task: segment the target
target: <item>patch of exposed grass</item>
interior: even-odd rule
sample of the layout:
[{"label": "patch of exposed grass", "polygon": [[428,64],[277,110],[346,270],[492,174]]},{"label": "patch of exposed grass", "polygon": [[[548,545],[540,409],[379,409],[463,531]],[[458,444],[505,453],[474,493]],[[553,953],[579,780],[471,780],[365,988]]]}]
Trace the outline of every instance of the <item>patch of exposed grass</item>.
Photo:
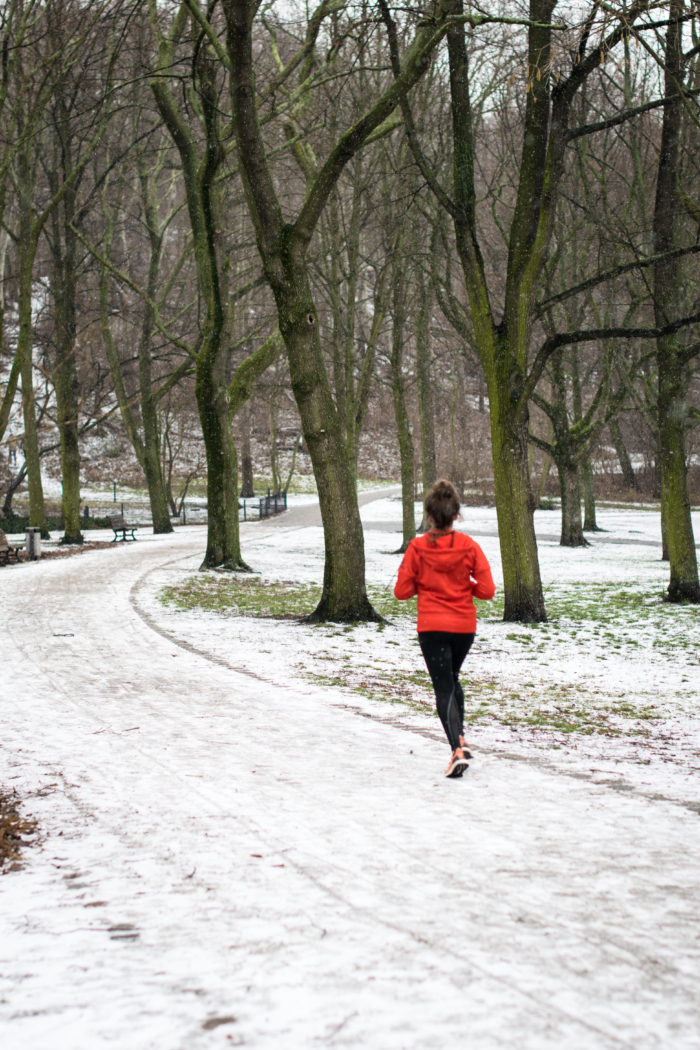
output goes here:
[{"label": "patch of exposed grass", "polygon": [[427,710],[434,713],[434,700],[427,672],[417,672],[413,673],[393,671],[389,674],[378,674],[370,670],[349,667],[342,668],[333,675],[326,675],[321,673],[303,670],[300,676],[309,681],[328,686],[346,688],[355,693],[376,701],[398,703],[423,712]]},{"label": "patch of exposed grass", "polygon": [[[313,612],[321,596],[321,589],[318,585],[262,580],[258,577],[244,575],[226,576],[215,573],[203,573],[191,577],[179,585],[164,587],[157,596],[161,603],[183,610],[202,609],[228,616],[245,616],[282,619],[300,618]],[[379,613],[389,619],[416,615],[416,600],[399,603],[388,588],[376,588],[368,589],[370,600]]]},{"label": "patch of exposed grass", "polygon": [[227,616],[242,616],[290,619],[302,617],[311,613],[320,599],[321,589],[318,585],[266,581],[254,576],[222,576],[212,573],[203,573],[185,580],[182,584],[163,588],[157,596],[161,603],[182,610],[201,609]]},{"label": "patch of exposed grass", "polygon": [[[624,736],[647,736],[650,731],[650,722],[662,716],[648,707],[635,707],[628,703],[617,704],[606,699],[594,704],[579,696],[569,698],[554,686],[550,691],[552,696],[542,698],[542,689],[537,690],[538,704],[530,697],[504,693],[495,682],[466,680],[464,684],[465,694],[465,723],[474,726],[497,723],[510,728],[550,734],[617,737]],[[344,688],[373,700],[402,704],[416,710],[435,712],[435,702],[428,673],[393,670],[387,674],[379,674],[366,667],[359,668],[351,666],[337,667],[333,675],[302,669],[301,677],[325,686]]]}]

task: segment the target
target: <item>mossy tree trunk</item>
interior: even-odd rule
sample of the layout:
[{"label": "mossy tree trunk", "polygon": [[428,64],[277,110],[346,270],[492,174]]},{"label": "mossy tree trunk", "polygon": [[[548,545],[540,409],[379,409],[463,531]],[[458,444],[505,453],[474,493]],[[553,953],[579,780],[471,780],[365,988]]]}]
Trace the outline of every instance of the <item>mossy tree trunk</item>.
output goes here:
[{"label": "mossy tree trunk", "polygon": [[[453,122],[455,206],[460,211],[453,211],[457,247],[465,279],[476,341],[484,370],[489,400],[495,493],[505,592],[504,617],[506,621],[541,622],[547,619],[535,537],[528,457],[529,443],[528,405],[522,397],[526,379],[530,328],[529,307],[543,262],[551,227],[552,182],[560,162],[548,138],[550,98],[547,74],[535,79],[527,95],[520,177],[511,229],[503,321],[496,323],[493,317],[485,271],[476,233],[476,197],[474,181],[474,142],[469,86],[469,70],[464,25],[453,25],[447,33]],[[531,69],[546,68],[551,48],[551,31],[547,28],[530,28],[528,61]],[[530,18],[541,24],[549,22],[554,0],[530,0]],[[452,11],[461,15],[462,1],[457,0]]]},{"label": "mossy tree trunk", "polygon": [[[562,177],[573,100],[609,50],[619,43],[624,31],[621,25],[613,27],[600,46],[588,48],[589,28],[583,30],[577,60],[570,73],[555,82],[552,73],[552,33],[550,22],[557,0],[530,0],[527,63],[528,79],[516,196],[508,237],[508,252],[502,320],[494,316],[487,274],[479,243],[474,174],[475,135],[473,130],[465,23],[472,17],[464,11],[463,0],[452,0],[449,11],[456,20],[447,33],[452,111],[453,199],[440,184],[420,147],[408,100],[402,100],[404,123],[416,163],[442,208],[451,216],[468,299],[470,327],[483,367],[489,398],[495,487],[505,594],[505,620],[541,621],[546,619],[534,529],[528,465],[528,404],[549,357],[559,344],[556,338],[548,338],[532,358],[530,346],[538,283],[549,254],[558,192]],[[385,0],[380,0],[381,14],[391,33],[392,20]],[[395,77],[401,73],[396,42],[391,57]]]},{"label": "mossy tree trunk", "polygon": [[560,482],[561,504],[562,519],[560,545],[570,547],[582,547],[589,545],[583,534],[581,515],[581,502],[580,483],[578,465],[569,461],[558,466]]},{"label": "mossy tree trunk", "polygon": [[[5,388],[0,397],[0,443],[2,442],[10,419],[19,383],[21,367],[21,359],[16,349]],[[5,329],[4,325],[5,307],[5,269],[9,235],[5,229],[0,229],[0,348],[5,349]],[[0,189],[0,223],[5,219],[5,188],[4,179]]]},{"label": "mossy tree trunk", "polygon": [[[307,250],[322,213],[345,166],[373,137],[396,125],[389,122],[401,98],[417,82],[427,66],[427,59],[446,31],[443,13],[431,25],[419,29],[399,76],[352,126],[339,135],[323,164],[306,155],[307,185],[304,201],[294,221],[285,221],[267,161],[257,110],[253,52],[253,26],[256,6],[253,0],[223,0],[227,29],[226,45],[234,122],[244,187],[265,275],[275,298],[280,328],[287,350],[292,385],[316,479],[324,530],[326,556],[322,596],[313,618],[342,621],[378,619],[366,595],[364,545],[354,474],[348,459],[344,424],[333,400],[320,341],[317,314],[311,293],[307,264]],[[323,3],[310,20],[301,58],[289,64],[289,73],[300,68],[302,81],[313,70],[313,49],[324,18],[332,13],[332,3]],[[214,40],[214,28],[208,25],[210,40]]]},{"label": "mossy tree trunk", "polygon": [[[587,454],[580,463],[580,486],[583,495],[584,509],[584,516],[583,531],[599,532],[596,520],[596,512],[593,470],[590,458]],[[583,413],[579,355],[577,346],[571,346],[572,405],[574,422],[578,423],[582,419]]]},{"label": "mossy tree trunk", "polygon": [[[418,267],[416,274],[418,302],[418,318],[415,335],[416,341],[416,373],[420,424],[422,485],[424,501],[430,488],[437,479],[437,463],[435,437],[434,406],[434,394],[431,373],[431,350],[430,327],[432,307],[431,287],[426,280],[422,267]],[[424,512],[420,531],[425,531],[429,525]]]},{"label": "mossy tree trunk", "polygon": [[148,299],[144,303],[138,354],[139,366],[139,381],[143,435],[142,467],[146,478],[152,515],[154,534],[166,534],[173,531],[169,509],[161,456],[161,440],[158,413],[158,398],[154,397],[153,378],[152,342],[154,326],[154,313],[151,305],[157,298],[159,276],[164,230],[167,224],[159,221],[156,180],[167,152],[162,150],[163,161],[157,163],[153,172],[148,171],[141,149],[137,150],[138,174],[144,208],[144,220],[149,239],[150,256],[146,288]]},{"label": "mossy tree trunk", "polygon": [[24,448],[29,496],[29,526],[41,528],[43,534],[47,536],[35,400],[33,352],[34,347],[32,307],[33,273],[38,239],[32,220],[33,195],[34,183],[29,143],[21,151],[18,158],[17,201],[18,217],[18,305],[19,323],[17,351],[21,363],[22,407],[24,430]]},{"label": "mossy tree trunk", "polygon": [[[668,601],[700,603],[700,584],[688,494],[685,439],[687,394],[689,382],[688,363],[677,332],[657,338],[656,354],[658,371],[658,416],[662,514],[665,526],[670,564]],[[655,254],[668,252],[679,245],[681,230],[678,188],[683,110],[680,102],[674,101],[664,106],[653,225]],[[666,259],[654,265],[654,307],[657,326],[662,327],[681,316],[684,291],[684,263],[679,259]],[[681,19],[684,8],[682,0],[671,0],[665,47],[665,93],[672,96],[683,79],[682,28]]]},{"label": "mossy tree trunk", "polygon": [[[583,534],[581,516],[581,500],[579,476],[579,460],[576,455],[578,451],[575,440],[571,432],[567,403],[567,383],[563,359],[563,350],[559,350],[553,355],[551,372],[552,376],[552,393],[551,418],[554,431],[553,457],[559,474],[561,504],[561,531],[560,546],[579,547],[588,545]],[[576,405],[574,396],[574,414],[576,414]]]},{"label": "mossy tree trunk", "polygon": [[249,402],[242,411],[240,423],[241,447],[241,490],[240,494],[242,498],[254,498],[254,477],[251,450],[251,439],[252,419]]},{"label": "mossy tree trunk", "polygon": [[594,483],[594,474],[592,464],[590,458],[586,458],[581,465],[581,484],[583,493],[584,513],[584,519],[583,528],[584,532],[597,532],[602,531],[597,524],[596,515],[596,505]]},{"label": "mossy tree trunk", "polygon": [[404,358],[404,345],[407,314],[407,269],[405,256],[403,252],[404,232],[402,227],[396,235],[392,261],[392,325],[391,366],[392,390],[400,458],[400,467],[402,494],[402,543],[398,552],[404,552],[416,535],[415,520],[415,472],[414,449],[405,393]]},{"label": "mossy tree trunk", "polygon": [[334,404],[324,365],[318,332],[317,316],[305,265],[289,250],[282,249],[266,261],[269,280],[275,297],[281,331],[288,353],[292,386],[316,480],[323,523],[326,550],[322,596],[313,619],[348,622],[378,618],[366,596],[364,546],[354,474],[349,464],[339,416]]},{"label": "mossy tree trunk", "polygon": [[[63,544],[83,544],[83,537],[80,527],[80,469],[81,463],[79,439],[79,387],[76,359],[76,322],[77,302],[76,252],[77,240],[71,226],[75,219],[77,183],[72,183],[67,190],[60,205],[53,211],[51,222],[52,293],[54,308],[56,355],[53,375],[61,449],[62,489],[62,510],[64,529]],[[55,195],[63,181],[70,176],[73,166],[73,148],[69,117],[61,92],[57,96],[53,170],[48,174],[51,193]]]},{"label": "mossy tree trunk", "polygon": [[[221,110],[217,74],[224,56],[218,41],[197,41],[199,31],[194,27],[191,73],[197,104],[197,113],[176,104],[169,79],[176,49],[195,13],[182,3],[166,37],[162,31],[158,6],[149,4],[149,18],[158,46],[158,71],[150,84],[158,109],[179,154],[182,166],[184,190],[192,235],[199,292],[204,313],[200,348],[195,355],[195,392],[207,459],[207,503],[208,517],[207,548],[201,568],[249,571],[240,551],[238,492],[238,461],[232,435],[231,389],[239,372],[268,368],[279,351],[277,334],[239,366],[232,384],[227,384],[227,368],[230,357],[234,302],[246,289],[231,293],[222,233],[219,172],[224,156],[220,124]],[[196,139],[202,127],[205,140],[201,157]],[[192,119],[196,131],[187,122]],[[276,351],[270,358],[270,346]]]}]

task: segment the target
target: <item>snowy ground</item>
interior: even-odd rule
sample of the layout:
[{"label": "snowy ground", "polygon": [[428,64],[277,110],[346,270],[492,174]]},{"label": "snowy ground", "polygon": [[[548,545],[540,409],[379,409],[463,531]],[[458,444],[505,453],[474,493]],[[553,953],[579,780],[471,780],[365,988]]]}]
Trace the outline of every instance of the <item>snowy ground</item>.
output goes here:
[{"label": "snowy ground", "polygon": [[[541,539],[542,571],[552,618],[549,626],[516,628],[498,621],[498,607],[482,606],[479,637],[464,675],[476,758],[462,782],[441,778],[448,751],[433,715],[410,616],[390,598],[397,565],[399,503],[387,498],[364,506],[370,591],[392,621],[387,627],[310,627],[258,615],[312,607],[322,568],[322,536],[309,506],[243,529],[244,555],[259,575],[235,582],[197,572],[205,531],[196,527],[79,557],[2,569],[0,587],[7,626],[1,667],[3,787],[16,789],[42,827],[43,843],[27,851],[25,869],[6,873],[1,882],[0,1011],[3,1050],[62,1050],[321,1046],[409,1050],[466,1044],[476,1048],[697,1048],[700,1044],[700,869],[697,694],[700,683],[700,621],[696,610],[661,604],[667,568],[659,562],[658,516],[644,511],[600,512],[604,534],[586,551],[561,550],[553,539]],[[468,509],[463,526],[478,538],[500,577],[494,512]],[[538,514],[539,536],[558,536],[558,513]]]}]

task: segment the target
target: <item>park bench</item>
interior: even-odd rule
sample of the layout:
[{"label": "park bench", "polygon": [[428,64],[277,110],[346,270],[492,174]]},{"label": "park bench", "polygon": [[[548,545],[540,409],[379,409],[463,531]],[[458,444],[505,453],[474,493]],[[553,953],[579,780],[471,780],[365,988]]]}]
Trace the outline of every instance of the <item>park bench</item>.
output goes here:
[{"label": "park bench", "polygon": [[127,523],[123,515],[109,516],[110,524],[114,534],[115,541],[121,532],[123,541],[127,541],[127,532],[131,532],[131,539],[135,541],[134,532],[139,526]]},{"label": "park bench", "polygon": [[6,565],[13,555],[18,562],[19,560],[19,553],[24,548],[24,544],[9,544],[5,532],[0,528],[0,559]]}]

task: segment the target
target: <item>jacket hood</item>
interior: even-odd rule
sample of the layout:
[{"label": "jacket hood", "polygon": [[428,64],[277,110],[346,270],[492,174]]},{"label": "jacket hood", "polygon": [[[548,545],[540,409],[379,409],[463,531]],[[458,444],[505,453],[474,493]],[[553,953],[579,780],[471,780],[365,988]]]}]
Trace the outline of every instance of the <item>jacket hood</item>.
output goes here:
[{"label": "jacket hood", "polygon": [[454,530],[436,538],[429,532],[413,541],[422,562],[435,571],[443,573],[454,573],[461,563],[463,563],[466,550],[472,546],[472,540],[464,534]]}]

